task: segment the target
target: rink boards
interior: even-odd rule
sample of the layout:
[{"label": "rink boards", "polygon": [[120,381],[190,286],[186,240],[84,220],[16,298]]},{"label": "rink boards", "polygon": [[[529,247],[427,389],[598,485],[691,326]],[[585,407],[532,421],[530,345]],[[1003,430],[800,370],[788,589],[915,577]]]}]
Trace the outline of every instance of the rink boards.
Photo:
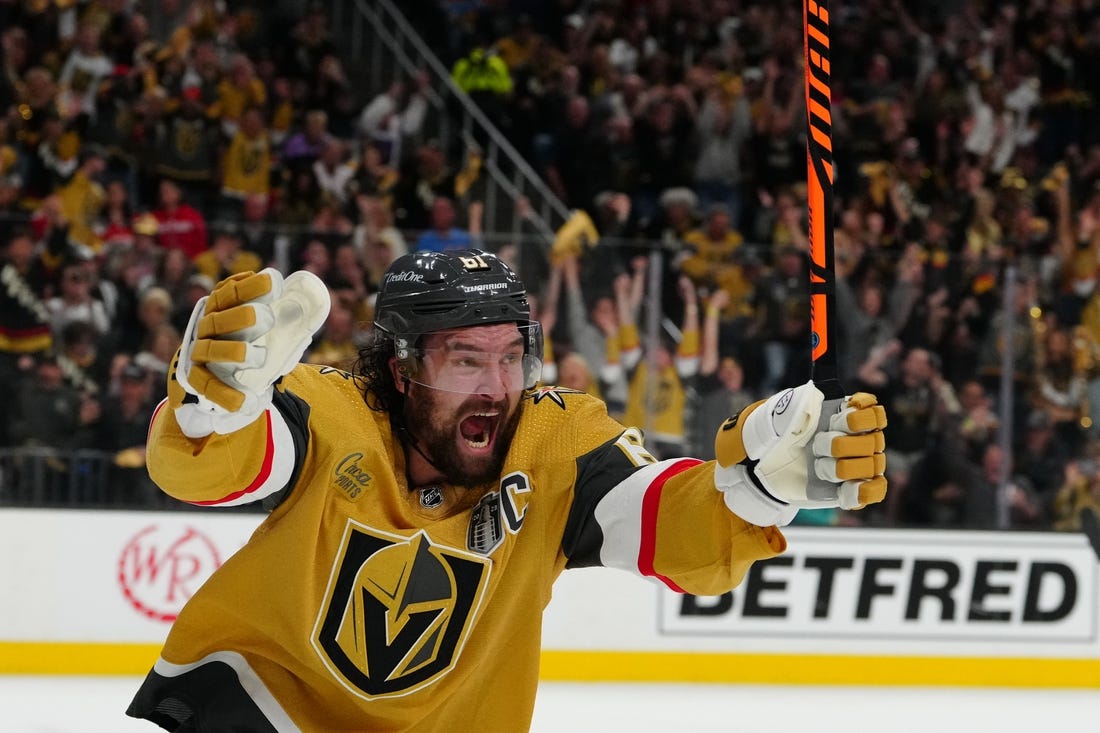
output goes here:
[{"label": "rink boards", "polygon": [[[542,677],[549,680],[610,681],[679,681],[806,684],[868,684],[1100,688],[1100,561],[1082,536],[1073,534],[919,531],[792,527],[786,531],[790,546],[783,556],[755,566],[735,592],[717,597],[686,596],[623,572],[601,569],[569,570],[559,579],[545,617]],[[176,613],[205,579],[247,540],[260,516],[244,514],[18,510],[0,509],[0,586],[6,590],[0,608],[0,674],[141,674],[149,668]]]}]

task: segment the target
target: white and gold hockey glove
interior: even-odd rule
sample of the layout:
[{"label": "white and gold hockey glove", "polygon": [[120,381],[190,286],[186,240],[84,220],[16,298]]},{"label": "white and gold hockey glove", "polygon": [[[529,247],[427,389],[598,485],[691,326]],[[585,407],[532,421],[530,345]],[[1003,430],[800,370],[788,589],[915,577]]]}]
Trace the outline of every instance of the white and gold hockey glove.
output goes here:
[{"label": "white and gold hockey glove", "polygon": [[730,510],[746,521],[760,526],[787,525],[800,509],[832,508],[855,509],[883,500],[886,490],[883,428],[887,425],[885,410],[870,393],[858,393],[844,398],[836,412],[821,425],[823,394],[810,382],[750,405],[720,426],[715,442],[716,457],[715,482]]},{"label": "white and gold hockey glove", "polygon": [[330,309],[329,290],[317,276],[302,270],[285,277],[272,267],[256,273],[241,273],[221,281],[211,293],[196,304],[184,335],[173,373],[169,377],[169,398],[182,431],[191,438],[201,438],[213,433],[228,434],[249,424],[270,406],[274,383],[296,366]]}]

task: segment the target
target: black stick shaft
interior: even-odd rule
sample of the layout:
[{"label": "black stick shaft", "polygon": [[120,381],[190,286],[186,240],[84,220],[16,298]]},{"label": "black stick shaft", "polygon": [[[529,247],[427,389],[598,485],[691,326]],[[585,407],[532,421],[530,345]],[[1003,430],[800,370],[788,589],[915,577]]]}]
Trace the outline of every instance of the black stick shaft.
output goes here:
[{"label": "black stick shaft", "polygon": [[838,344],[835,327],[836,293],[836,276],[834,258],[834,214],[833,207],[834,167],[831,128],[830,28],[829,4],[827,0],[804,0],[805,82],[807,119],[808,203],[810,254],[810,282],[812,379],[828,400],[844,397],[844,389],[840,386],[837,354]]}]

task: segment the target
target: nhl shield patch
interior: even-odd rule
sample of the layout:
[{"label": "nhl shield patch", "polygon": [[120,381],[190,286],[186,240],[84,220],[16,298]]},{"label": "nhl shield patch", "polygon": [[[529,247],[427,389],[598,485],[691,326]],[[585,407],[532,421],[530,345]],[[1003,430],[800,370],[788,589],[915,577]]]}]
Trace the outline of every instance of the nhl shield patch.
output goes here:
[{"label": "nhl shield patch", "polygon": [[344,687],[361,698],[370,699],[403,696],[433,684],[452,670],[461,653],[484,596],[490,572],[489,560],[467,552],[435,544],[422,530],[408,538],[383,532],[349,520],[342,541],[340,554],[335,558],[324,602],[316,620],[311,641],[322,662]]}]

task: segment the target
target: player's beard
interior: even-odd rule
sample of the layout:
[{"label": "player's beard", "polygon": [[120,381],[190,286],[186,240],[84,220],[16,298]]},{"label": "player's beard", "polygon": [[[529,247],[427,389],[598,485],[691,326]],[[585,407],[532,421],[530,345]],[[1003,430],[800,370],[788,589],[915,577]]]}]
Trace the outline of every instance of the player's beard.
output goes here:
[{"label": "player's beard", "polygon": [[[442,473],[451,485],[474,488],[498,481],[519,422],[524,403],[521,398],[512,413],[508,414],[511,405],[509,401],[489,402],[472,396],[452,412],[450,419],[443,420],[437,389],[421,386],[416,399],[406,400],[406,423],[421,451],[427,454],[433,466]],[[490,454],[486,457],[475,461],[456,448],[456,441],[461,439],[457,416],[474,410],[499,410],[501,415],[506,415],[497,428]]]}]

